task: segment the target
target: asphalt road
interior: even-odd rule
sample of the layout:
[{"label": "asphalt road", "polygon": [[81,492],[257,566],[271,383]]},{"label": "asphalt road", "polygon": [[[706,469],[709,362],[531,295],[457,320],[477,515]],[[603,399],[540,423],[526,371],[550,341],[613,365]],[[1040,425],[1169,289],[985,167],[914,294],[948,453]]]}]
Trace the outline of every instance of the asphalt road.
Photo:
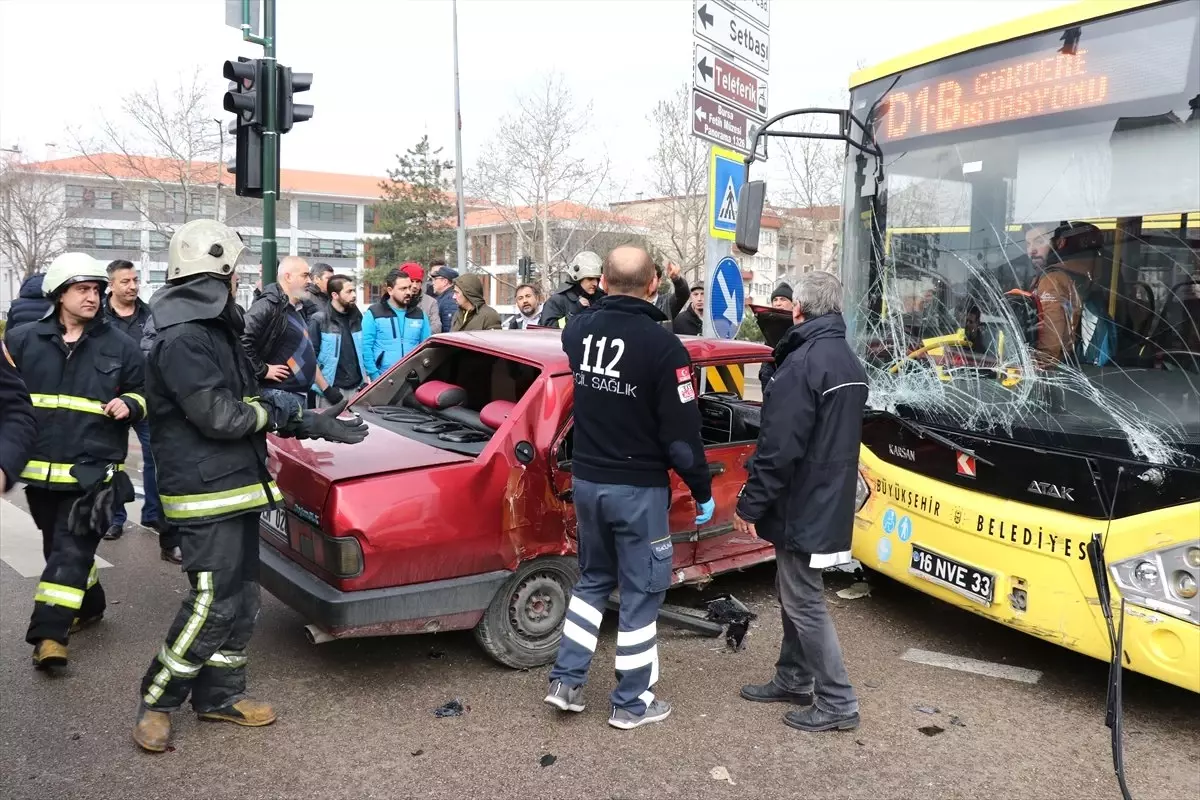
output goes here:
[{"label": "asphalt road", "polygon": [[[176,714],[172,752],[144,755],[131,741],[139,681],[187,587],[178,569],[159,560],[153,536],[135,527],[119,541],[102,543],[100,554],[114,565],[100,572],[111,604],[104,623],[73,638],[69,671],[55,679],[32,671],[23,637],[36,578],[23,578],[6,563],[0,564],[0,796],[7,798],[309,798],[477,798],[1117,797],[1103,715],[1106,666],[944,606],[886,580],[876,578],[871,596],[849,601],[832,594],[852,581],[848,575],[829,575],[829,595],[853,680],[860,691],[863,725],[856,733],[802,734],[780,724],[781,706],[748,704],[736,696],[740,685],[770,677],[781,633],[770,565],[718,580],[702,591],[688,588],[673,591],[668,601],[688,606],[721,592],[732,592],[760,614],[741,653],[727,652],[722,642],[667,628],[659,634],[663,676],[655,691],[674,702],[676,713],[665,723],[625,733],[605,725],[615,635],[607,617],[584,715],[562,716],[542,704],[547,670],[513,671],[487,660],[468,632],[308,645],[298,616],[267,595],[251,650],[251,689],[279,711],[279,722],[262,730],[199,722],[187,710]],[[1154,681],[1129,675],[1126,685],[1127,765],[1134,798],[1200,797],[1200,698]],[[901,653],[914,647],[1040,670],[1043,677],[1031,685],[901,661]],[[433,709],[458,697],[470,708],[462,718],[435,718]],[[11,531],[18,513],[8,506],[3,528]],[[724,767],[734,784],[711,777],[715,767]]]}]

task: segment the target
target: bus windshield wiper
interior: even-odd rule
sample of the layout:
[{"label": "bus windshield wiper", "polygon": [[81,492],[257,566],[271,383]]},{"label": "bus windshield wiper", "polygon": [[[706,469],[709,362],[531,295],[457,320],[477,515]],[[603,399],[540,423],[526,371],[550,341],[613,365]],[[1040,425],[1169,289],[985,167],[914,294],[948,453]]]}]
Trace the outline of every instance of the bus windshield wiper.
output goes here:
[{"label": "bus windshield wiper", "polygon": [[971,456],[975,460],[986,465],[995,467],[994,463],[976,454],[974,450],[958,444],[952,440],[936,432],[927,426],[886,410],[880,410],[875,413],[884,415],[896,421],[903,427],[921,438],[926,438],[936,442],[953,451]]}]

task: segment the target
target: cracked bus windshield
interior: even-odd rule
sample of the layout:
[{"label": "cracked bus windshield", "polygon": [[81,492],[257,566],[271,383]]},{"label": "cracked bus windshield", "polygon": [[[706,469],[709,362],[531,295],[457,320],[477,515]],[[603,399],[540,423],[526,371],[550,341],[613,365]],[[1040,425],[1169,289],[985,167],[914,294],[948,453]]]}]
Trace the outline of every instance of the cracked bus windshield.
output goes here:
[{"label": "cracked bus windshield", "polygon": [[848,151],[845,273],[854,341],[871,369],[872,406],[947,427],[1170,465],[1200,465],[1200,67],[1196,3],[1177,3],[1041,34],[937,62],[857,88],[852,95],[851,110],[873,130],[883,163]]}]

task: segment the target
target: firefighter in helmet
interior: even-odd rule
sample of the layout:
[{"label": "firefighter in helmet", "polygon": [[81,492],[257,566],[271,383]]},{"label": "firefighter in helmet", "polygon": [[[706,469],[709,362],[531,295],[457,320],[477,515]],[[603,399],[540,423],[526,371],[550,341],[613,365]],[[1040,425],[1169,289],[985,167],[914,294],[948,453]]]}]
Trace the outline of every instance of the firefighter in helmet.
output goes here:
[{"label": "firefighter in helmet", "polygon": [[544,304],[539,323],[542,326],[563,328],[569,317],[598,301],[605,294],[599,287],[602,269],[602,260],[595,252],[583,251],[576,255],[567,267],[568,281],[567,285],[551,296]]},{"label": "firefighter in helmet", "polygon": [[181,530],[183,564],[191,589],[141,683],[141,709],[134,733],[135,742],[150,753],[166,750],[170,733],[170,715],[189,697],[200,718],[253,727],[271,724],[276,716],[269,704],[245,696],[246,650],[258,612],[258,525],[260,512],[283,500],[267,468],[266,433],[350,443],[361,441],[368,431],[360,420],[338,420],[346,402],[322,412],[300,410],[295,404],[258,397],[258,381],[239,341],[244,319],[234,296],[235,266],[244,246],[237,232],[214,220],[200,219],[181,226],[169,242],[167,284],[150,301],[156,337],[146,360],[148,404],[155,423],[151,431],[152,452],[159,470],[159,491],[166,519]]},{"label": "firefighter in helmet", "polygon": [[33,666],[43,670],[67,665],[69,635],[100,620],[107,606],[94,561],[96,549],[113,516],[115,502],[133,501],[132,485],[121,467],[126,458],[130,425],[147,416],[143,390],[143,362],[137,343],[109,324],[101,310],[107,279],[106,265],[86,254],[75,252],[57,256],[47,269],[42,289],[54,305],[47,316],[14,329],[8,340],[10,354],[30,393],[39,433],[18,478],[25,483],[30,513],[41,532],[46,565],[36,589],[34,609],[26,639],[34,647]]}]

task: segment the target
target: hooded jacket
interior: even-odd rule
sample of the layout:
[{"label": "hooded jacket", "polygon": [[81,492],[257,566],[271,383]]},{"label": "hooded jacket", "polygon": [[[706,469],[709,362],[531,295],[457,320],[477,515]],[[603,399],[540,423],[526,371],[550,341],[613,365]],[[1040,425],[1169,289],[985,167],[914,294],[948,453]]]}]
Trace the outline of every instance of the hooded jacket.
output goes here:
[{"label": "hooded jacket", "polygon": [[45,297],[42,289],[44,274],[38,273],[25,279],[20,286],[18,298],[11,302],[7,318],[6,341],[16,327],[22,325],[39,320],[51,310],[53,303]]},{"label": "hooded jacket", "polygon": [[429,320],[419,307],[397,310],[392,301],[386,295],[372,304],[363,315],[361,325],[361,349],[364,372],[368,379],[373,381],[431,336]]},{"label": "hooded jacket", "polygon": [[595,304],[606,295],[598,287],[592,295],[586,295],[577,283],[570,283],[548,298],[543,306],[540,322],[541,326],[563,328],[568,318],[578,313],[585,308]]},{"label": "hooded jacket", "polygon": [[747,466],[748,478],[740,493],[736,512],[742,519],[755,523],[759,537],[791,552],[809,555],[812,569],[849,562],[857,482],[857,468],[863,416],[868,393],[865,370],[845,339],[846,326],[841,314],[831,313],[803,321],[789,329],[775,350],[776,370],[764,387],[761,426],[755,454]]},{"label": "hooded jacket", "polygon": [[455,281],[455,285],[473,307],[471,310],[461,309],[456,314],[451,328],[451,332],[500,329],[503,325],[498,312],[486,303],[481,279],[475,274],[462,275]]},{"label": "hooded jacket", "polygon": [[[53,315],[16,329],[7,347],[28,389],[34,409],[38,432],[28,462],[19,477],[30,486],[54,490],[80,491],[80,482],[72,473],[72,468],[81,464],[106,465],[124,463],[127,453],[130,425],[146,417],[143,359],[135,342],[109,325],[101,312],[85,325],[82,335],[68,350],[59,319]],[[124,420],[116,420],[104,413],[104,406],[115,398],[122,399],[130,413]]]},{"label": "hooded jacket", "polygon": [[244,327],[243,314],[232,298],[227,282],[208,275],[165,287],[155,294],[150,304],[153,321],[143,340],[151,342],[147,363],[147,397],[154,424],[151,429],[151,447],[157,470],[159,493],[167,520],[180,525],[193,525],[260,511],[283,499],[267,470],[266,430],[284,424],[279,411],[257,403],[258,381],[240,340]]}]

